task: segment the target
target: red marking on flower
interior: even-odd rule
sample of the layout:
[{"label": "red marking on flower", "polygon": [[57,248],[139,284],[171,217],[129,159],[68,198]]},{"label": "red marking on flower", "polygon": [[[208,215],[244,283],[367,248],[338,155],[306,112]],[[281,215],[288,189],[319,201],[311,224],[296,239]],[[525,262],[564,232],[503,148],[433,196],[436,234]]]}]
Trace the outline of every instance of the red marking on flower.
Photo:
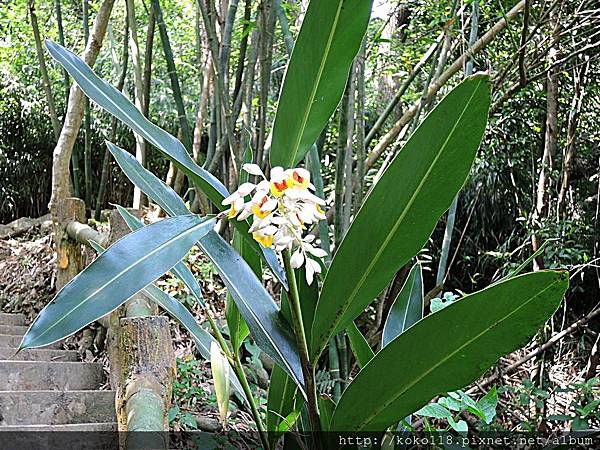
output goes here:
[{"label": "red marking on flower", "polygon": [[285,180],[284,180],[280,182],[275,182],[273,183],[276,189],[281,192],[287,189],[288,187],[287,181]]}]

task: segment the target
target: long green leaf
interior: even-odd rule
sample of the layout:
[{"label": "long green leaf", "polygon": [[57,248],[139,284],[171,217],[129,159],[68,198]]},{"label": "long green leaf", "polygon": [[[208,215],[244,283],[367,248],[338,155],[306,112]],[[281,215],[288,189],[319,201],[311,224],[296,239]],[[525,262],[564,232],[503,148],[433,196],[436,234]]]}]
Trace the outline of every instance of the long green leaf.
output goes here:
[{"label": "long green leaf", "polygon": [[[229,331],[229,335],[233,350],[237,353],[240,347],[250,332],[248,326],[241,315],[232,296],[228,291],[226,303],[226,318]],[[233,243],[233,247],[245,260],[259,279],[263,276],[259,257],[248,247],[246,241],[241,238],[238,231],[234,229]]]},{"label": "long green leaf", "polygon": [[291,413],[295,410],[296,402],[303,402],[302,398],[296,396],[297,389],[296,385],[283,369],[278,366],[274,366],[270,377],[267,401],[267,412],[266,425],[272,448],[275,448],[277,442],[283,434],[277,432],[282,421]]},{"label": "long green leaf", "polygon": [[343,93],[351,65],[359,49],[369,21],[372,0],[312,0],[308,7],[286,71],[274,123],[270,158],[271,166],[292,167],[301,161],[324,127],[337,106]]},{"label": "long green leaf", "polygon": [[[226,317],[230,338],[234,353],[237,354],[242,343],[249,334],[249,329],[238,309],[230,293],[228,292],[226,302]],[[235,250],[244,258],[258,278],[262,280],[262,268],[260,260],[247,243],[249,241],[242,239],[238,230],[234,230],[232,245]],[[249,145],[244,154],[244,163],[252,163],[253,157],[252,151]],[[240,185],[249,181],[249,173],[242,170],[239,174],[239,179],[238,184]]]},{"label": "long green leaf", "polygon": [[[142,166],[136,158],[128,152],[107,141],[106,144],[109,150],[123,171],[132,183],[145,193],[163,209],[168,215],[173,216],[190,214],[183,200],[178,196],[176,192],[153,174]],[[273,250],[261,247],[254,241],[248,231],[248,226],[246,222],[234,221],[233,223],[245,239],[249,248],[262,255],[273,273],[287,290],[287,281],[283,270]]]},{"label": "long green leaf", "polygon": [[117,308],[129,298],[166,272],[181,260],[195,243],[213,228],[215,220],[205,220],[193,214],[164,220],[125,236],[100,255],[92,264],[70,281],[40,313],[23,338],[20,348],[33,348],[50,344],[70,335]]},{"label": "long green leaf", "polygon": [[371,347],[354,322],[352,321],[346,330],[352,351],[356,358],[359,368],[364,367],[375,355]]},{"label": "long green leaf", "polygon": [[[302,374],[298,356],[295,350],[295,344],[288,327],[282,324],[277,306],[246,262],[219,236],[215,233],[210,233],[211,237],[199,242],[200,246],[214,264],[241,312],[259,346],[268,354],[289,373],[290,373],[297,383],[302,384]],[[146,193],[152,197],[166,211],[176,214],[181,210],[181,206],[175,206],[182,201],[177,195],[172,195],[169,187],[149,172],[142,172],[141,166],[134,159],[123,154],[123,158],[130,161],[130,166],[122,165],[123,169],[134,183],[140,183],[140,188],[146,182],[151,183],[151,188]],[[114,145],[109,145],[109,149],[115,153],[126,153]],[[138,180],[141,176],[145,180]],[[245,306],[240,308],[240,303]]]},{"label": "long green leaf", "polygon": [[422,407],[436,395],[462,388],[478,378],[502,356],[517,349],[530,339],[558,307],[568,286],[569,277],[567,272],[541,271],[516,277],[467,296],[418,322],[387,345],[362,370],[344,392],[332,417],[332,429],[340,431],[366,431],[383,430]]},{"label": "long green leaf", "polygon": [[246,322],[258,346],[266,353],[291,376],[304,395],[304,383],[299,356],[297,352],[295,339],[289,326],[281,315],[277,305],[250,267],[231,246],[224,241],[218,234],[213,231],[207,234],[197,243],[212,262],[235,302],[239,311]]},{"label": "long green leaf", "polygon": [[449,207],[455,195],[466,180],[486,125],[490,99],[490,84],[487,76],[477,75],[465,80],[446,96],[429,115],[394,159],[379,181],[372,189],[339,247],[325,278],[312,330],[312,359],[316,360],[330,338],[348,326],[385,287],[400,267],[408,262],[426,242],[440,217]]},{"label": "long green leaf", "polygon": [[[224,208],[221,204],[222,200],[229,195],[224,185],[213,175],[196,164],[180,141],[148,120],[121,92],[95,74],[93,70],[78,56],[61,46],[46,39],[46,45],[51,55],[66,69],[86,95],[104,109],[130,127],[133,131],[142,136],[160,151],[195,183],[220,210]],[[267,262],[277,277],[287,289],[285,275],[273,252],[264,251],[249,235],[248,239],[255,251],[263,253]],[[234,221],[235,226],[243,232],[247,232],[248,226],[247,222]],[[109,150],[113,150],[109,145]]]},{"label": "long green leaf", "polygon": [[120,120],[153,145],[182,170],[202,189],[215,205],[219,208],[222,199],[228,195],[227,189],[218,179],[195,163],[180,141],[148,120],[124,95],[111,85],[96,75],[92,69],[80,58],[70,51],[52,41],[46,40],[46,45],[52,57],[66,69],[87,96],[108,112]]},{"label": "long green leaf", "polygon": [[183,200],[174,190],[148,170],[142,166],[138,160],[133,155],[110,142],[106,140],[106,144],[108,149],[123,172],[131,182],[155,202],[170,216],[186,215],[190,213]]},{"label": "long green leaf", "polygon": [[[199,352],[204,359],[210,360],[210,352],[211,342],[218,343],[214,337],[197,323],[194,317],[187,308],[174,298],[153,284],[150,284],[142,290],[146,295],[168,313],[184,327],[191,335],[195,342]],[[238,396],[242,401],[246,401],[246,396],[234,371],[230,371],[230,380]],[[106,250],[95,242],[91,241],[90,244],[96,252],[101,253]]]},{"label": "long green leaf", "polygon": [[[202,296],[201,289],[196,279],[189,268],[185,264],[184,262],[178,262],[171,270],[175,275],[179,279],[185,284],[192,294],[202,306],[206,305]],[[116,205],[118,211],[125,222],[132,231],[135,231],[145,226],[143,222],[137,217],[136,217],[126,209],[119,205]]]},{"label": "long green leaf", "polygon": [[421,265],[418,262],[411,270],[405,282],[393,303],[389,311],[384,327],[382,335],[382,348],[413,325],[423,317],[423,297],[424,297]]},{"label": "long green leaf", "polygon": [[[150,284],[143,290],[148,296],[183,326],[192,336],[200,354],[205,360],[210,361],[210,348],[212,343],[219,345],[217,340],[207,331],[200,326],[194,317],[187,308],[174,298],[155,286]],[[230,381],[238,396],[242,401],[246,401],[246,396],[234,370],[230,370],[229,375]]]}]

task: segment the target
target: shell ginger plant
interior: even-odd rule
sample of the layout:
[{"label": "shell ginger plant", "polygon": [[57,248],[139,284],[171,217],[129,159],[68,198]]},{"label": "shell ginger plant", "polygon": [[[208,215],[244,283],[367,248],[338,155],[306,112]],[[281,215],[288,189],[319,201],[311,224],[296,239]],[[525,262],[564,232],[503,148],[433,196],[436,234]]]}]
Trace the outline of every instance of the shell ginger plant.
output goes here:
[{"label": "shell ginger plant", "polygon": [[[419,266],[414,267],[386,322],[382,349],[375,354],[353,322],[388,285],[399,269],[414,259],[468,176],[486,126],[490,97],[489,77],[480,74],[469,77],[452,90],[422,122],[371,189],[327,268],[319,259],[325,254],[303,229],[323,218],[323,201],[312,193],[309,173],[300,165],[335,109],[344,90],[349,69],[362,41],[369,19],[371,2],[362,0],[310,1],[286,73],[273,126],[269,178],[248,161],[245,170],[259,179],[255,185],[242,179],[238,189],[231,195],[220,181],[195,163],[179,141],[147,120],[121,93],[100,78],[77,56],[53,42],[46,43],[51,54],[69,73],[88,97],[146,139],[191,180],[222,214],[200,218],[190,213],[182,199],[125,151],[108,142],[108,148],[128,178],[172,217],[147,226],[122,211],[133,232],[111,246],[57,294],[56,298],[42,311],[23,339],[22,348],[40,347],[64,338],[115,309],[141,289],[191,332],[203,357],[212,358],[233,368],[218,372],[220,386],[230,386],[252,411],[264,448],[273,448],[282,433],[296,428],[311,437],[309,447],[324,448],[321,432],[384,432],[440,394],[460,389],[478,378],[502,356],[526,343],[556,310],[569,283],[566,271],[542,271],[521,275],[515,273],[481,291],[470,294],[439,311],[422,318],[424,301]],[[202,301],[198,282],[181,259],[196,244],[213,263],[228,290],[227,318],[229,333],[227,341],[208,313],[211,333],[198,326],[186,308],[151,283],[170,269]],[[346,387],[338,401],[320,396],[314,379],[324,348],[338,334],[347,333],[361,370],[345,383]],[[240,363],[240,346],[248,334],[275,362],[269,389],[266,420],[259,412]],[[281,302],[277,303],[262,284],[262,269],[271,271],[281,286]],[[232,246],[214,231],[215,221],[227,219],[235,228]],[[304,407],[310,421],[296,421]]]}]

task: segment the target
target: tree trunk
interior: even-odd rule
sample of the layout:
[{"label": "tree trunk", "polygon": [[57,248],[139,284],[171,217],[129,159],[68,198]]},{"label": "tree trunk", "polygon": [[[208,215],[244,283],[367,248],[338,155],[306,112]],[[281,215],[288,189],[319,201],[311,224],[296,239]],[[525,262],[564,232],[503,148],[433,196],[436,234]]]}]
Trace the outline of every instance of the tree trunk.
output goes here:
[{"label": "tree trunk", "polygon": [[[69,195],[69,164],[74,144],[83,119],[84,107],[84,93],[74,84],[70,90],[68,105],[64,123],[61,133],[53,154],[52,181],[52,193],[49,207],[54,216],[57,204]],[[100,50],[114,2],[114,0],[104,0],[100,6],[94,25],[83,56],[84,61],[89,65],[93,65]]]},{"label": "tree trunk", "polygon": [[[75,145],[72,150],[71,158],[72,172],[72,181],[73,193],[75,197],[80,197],[79,178],[79,170],[77,149]],[[55,8],[59,42],[60,46],[65,46],[64,31],[63,32],[62,15],[61,0],[55,0]],[[65,95],[64,97],[65,111],[63,117],[66,117],[66,111],[69,98],[70,82],[68,72],[64,68],[62,69],[63,77],[64,91]]]},{"label": "tree trunk", "polygon": [[[544,147],[536,190],[535,208],[532,214],[531,226],[533,230],[532,237],[532,251],[536,252],[542,244],[539,232],[543,225],[543,221],[549,214],[549,196],[547,191],[549,183],[549,176],[553,168],[557,146],[558,124],[558,85],[559,69],[553,65],[558,59],[558,48],[560,32],[560,6],[554,10],[551,22],[553,26],[553,43],[548,53],[548,63],[549,69],[546,76],[547,95],[546,102],[546,117],[545,126]],[[533,262],[534,271],[544,269],[543,255],[539,255]]]},{"label": "tree trunk", "polygon": [[567,149],[564,158],[562,170],[562,179],[557,204],[557,218],[565,217],[566,200],[576,152],[576,136],[579,117],[582,109],[583,102],[585,95],[585,81],[586,73],[589,67],[589,62],[588,62],[580,68],[574,70],[573,78],[574,82],[574,91],[569,114],[567,129]]}]

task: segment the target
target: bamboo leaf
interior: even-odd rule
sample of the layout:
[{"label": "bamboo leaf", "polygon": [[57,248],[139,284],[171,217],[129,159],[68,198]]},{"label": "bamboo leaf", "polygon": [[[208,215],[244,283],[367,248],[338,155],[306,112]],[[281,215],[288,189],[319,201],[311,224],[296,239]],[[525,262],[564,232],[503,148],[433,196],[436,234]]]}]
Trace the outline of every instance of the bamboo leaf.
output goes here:
[{"label": "bamboo leaf", "polygon": [[301,161],[322,130],[337,106],[343,93],[351,65],[359,49],[369,21],[372,0],[334,0],[322,1],[314,0],[309,4],[286,71],[274,123],[270,156],[271,166],[292,167]]},{"label": "bamboo leaf", "polygon": [[[393,340],[365,366],[343,393],[332,419],[332,430],[347,431],[366,431],[383,430],[419,409],[437,395],[459,389],[475,380],[502,356],[519,348],[530,339],[558,307],[568,286],[569,274],[563,271],[541,271],[515,277],[465,297],[440,311],[430,315],[417,323]],[[401,359],[397,355],[409,355]]]},{"label": "bamboo leaf", "polygon": [[169,270],[182,259],[192,246],[214,226],[214,220],[206,220],[194,215],[188,215],[163,220],[123,237],[104,252],[90,265],[68,283],[40,313],[23,338],[20,348],[36,348],[53,343],[70,335],[117,308],[129,298]]},{"label": "bamboo leaf", "polygon": [[417,263],[412,268],[405,282],[393,303],[389,311],[384,327],[382,337],[382,348],[418,321],[422,319],[423,315],[423,297],[424,297],[421,265]]},{"label": "bamboo leaf", "polygon": [[331,337],[347,327],[386,286],[400,267],[408,262],[426,242],[440,217],[449,207],[456,193],[466,180],[486,125],[490,98],[490,84],[487,76],[477,75],[465,80],[446,96],[429,115],[396,156],[377,184],[371,190],[340,245],[325,278],[312,329],[312,359],[316,360]]}]

